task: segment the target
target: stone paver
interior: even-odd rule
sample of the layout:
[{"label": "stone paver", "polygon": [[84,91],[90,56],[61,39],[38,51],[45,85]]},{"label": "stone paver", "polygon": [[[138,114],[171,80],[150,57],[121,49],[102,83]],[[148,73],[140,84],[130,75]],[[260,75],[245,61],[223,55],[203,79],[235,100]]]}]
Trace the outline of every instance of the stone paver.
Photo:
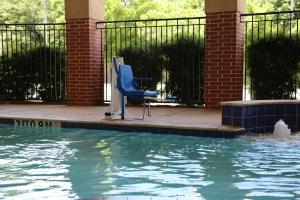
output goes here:
[{"label": "stone paver", "polygon": [[105,110],[109,108],[105,106],[77,106],[55,105],[35,105],[27,104],[23,105],[5,104],[0,104],[0,118],[10,118],[33,119],[55,120],[62,121],[83,122],[87,122],[111,124],[123,124],[134,125],[149,126],[170,127],[174,127],[194,129],[215,130],[234,130],[235,128],[221,125],[221,112],[218,110],[209,110],[198,108],[189,108],[167,107],[151,107],[152,117],[145,116],[145,120],[138,120],[134,118],[141,118],[143,109],[142,107],[127,107],[127,117],[124,121],[120,120],[105,120],[104,117]]}]

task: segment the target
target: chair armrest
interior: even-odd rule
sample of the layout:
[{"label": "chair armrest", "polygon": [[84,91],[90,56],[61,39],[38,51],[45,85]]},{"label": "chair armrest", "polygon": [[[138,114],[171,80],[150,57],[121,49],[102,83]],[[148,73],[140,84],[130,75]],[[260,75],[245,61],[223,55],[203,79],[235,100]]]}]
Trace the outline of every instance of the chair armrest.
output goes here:
[{"label": "chair armrest", "polygon": [[152,78],[140,77],[134,77],[134,81],[152,81]]},{"label": "chair armrest", "polygon": [[139,83],[141,82],[139,81],[148,81],[146,82],[152,81],[152,78],[137,77],[133,77],[133,80],[135,87],[140,89]]}]

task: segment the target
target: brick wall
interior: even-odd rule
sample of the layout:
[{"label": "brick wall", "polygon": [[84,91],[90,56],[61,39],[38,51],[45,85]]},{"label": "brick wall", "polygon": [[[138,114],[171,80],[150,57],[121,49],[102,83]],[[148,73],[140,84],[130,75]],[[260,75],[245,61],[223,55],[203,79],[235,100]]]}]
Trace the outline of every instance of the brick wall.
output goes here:
[{"label": "brick wall", "polygon": [[208,109],[220,109],[220,102],[225,101],[242,100],[243,87],[243,41],[244,31],[243,25],[240,21],[240,14],[236,12],[206,13],[206,32],[205,55],[205,104]]},{"label": "brick wall", "polygon": [[92,19],[72,19],[67,21],[66,34],[67,32],[67,105],[95,105],[103,102],[104,96],[103,92],[104,82],[103,84],[104,76],[103,57],[101,49],[102,42],[101,41],[102,38],[101,31],[96,29],[96,21]]}]

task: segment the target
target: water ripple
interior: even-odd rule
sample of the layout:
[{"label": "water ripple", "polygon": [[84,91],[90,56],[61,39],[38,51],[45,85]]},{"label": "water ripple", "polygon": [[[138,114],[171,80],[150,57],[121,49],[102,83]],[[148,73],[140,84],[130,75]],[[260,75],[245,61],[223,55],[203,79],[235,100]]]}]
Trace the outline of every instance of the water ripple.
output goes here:
[{"label": "water ripple", "polygon": [[0,125],[0,199],[65,199],[96,198],[106,195],[144,195],[164,197],[175,197],[179,199],[231,199],[300,199],[300,135],[295,135],[288,139],[278,140],[269,136],[253,137],[245,137],[233,140],[187,137],[168,135],[156,135],[141,133],[123,133],[111,131],[97,131],[73,129],[45,129],[17,128],[10,126]]}]

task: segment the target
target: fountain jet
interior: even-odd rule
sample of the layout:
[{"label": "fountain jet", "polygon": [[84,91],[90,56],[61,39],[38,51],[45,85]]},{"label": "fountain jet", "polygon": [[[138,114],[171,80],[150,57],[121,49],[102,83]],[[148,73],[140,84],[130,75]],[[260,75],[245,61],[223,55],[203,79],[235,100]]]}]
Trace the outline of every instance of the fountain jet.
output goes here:
[{"label": "fountain jet", "polygon": [[287,124],[285,124],[285,123],[282,119],[278,121],[274,126],[273,136],[277,138],[286,138],[290,136],[291,134],[291,130],[289,129]]}]

